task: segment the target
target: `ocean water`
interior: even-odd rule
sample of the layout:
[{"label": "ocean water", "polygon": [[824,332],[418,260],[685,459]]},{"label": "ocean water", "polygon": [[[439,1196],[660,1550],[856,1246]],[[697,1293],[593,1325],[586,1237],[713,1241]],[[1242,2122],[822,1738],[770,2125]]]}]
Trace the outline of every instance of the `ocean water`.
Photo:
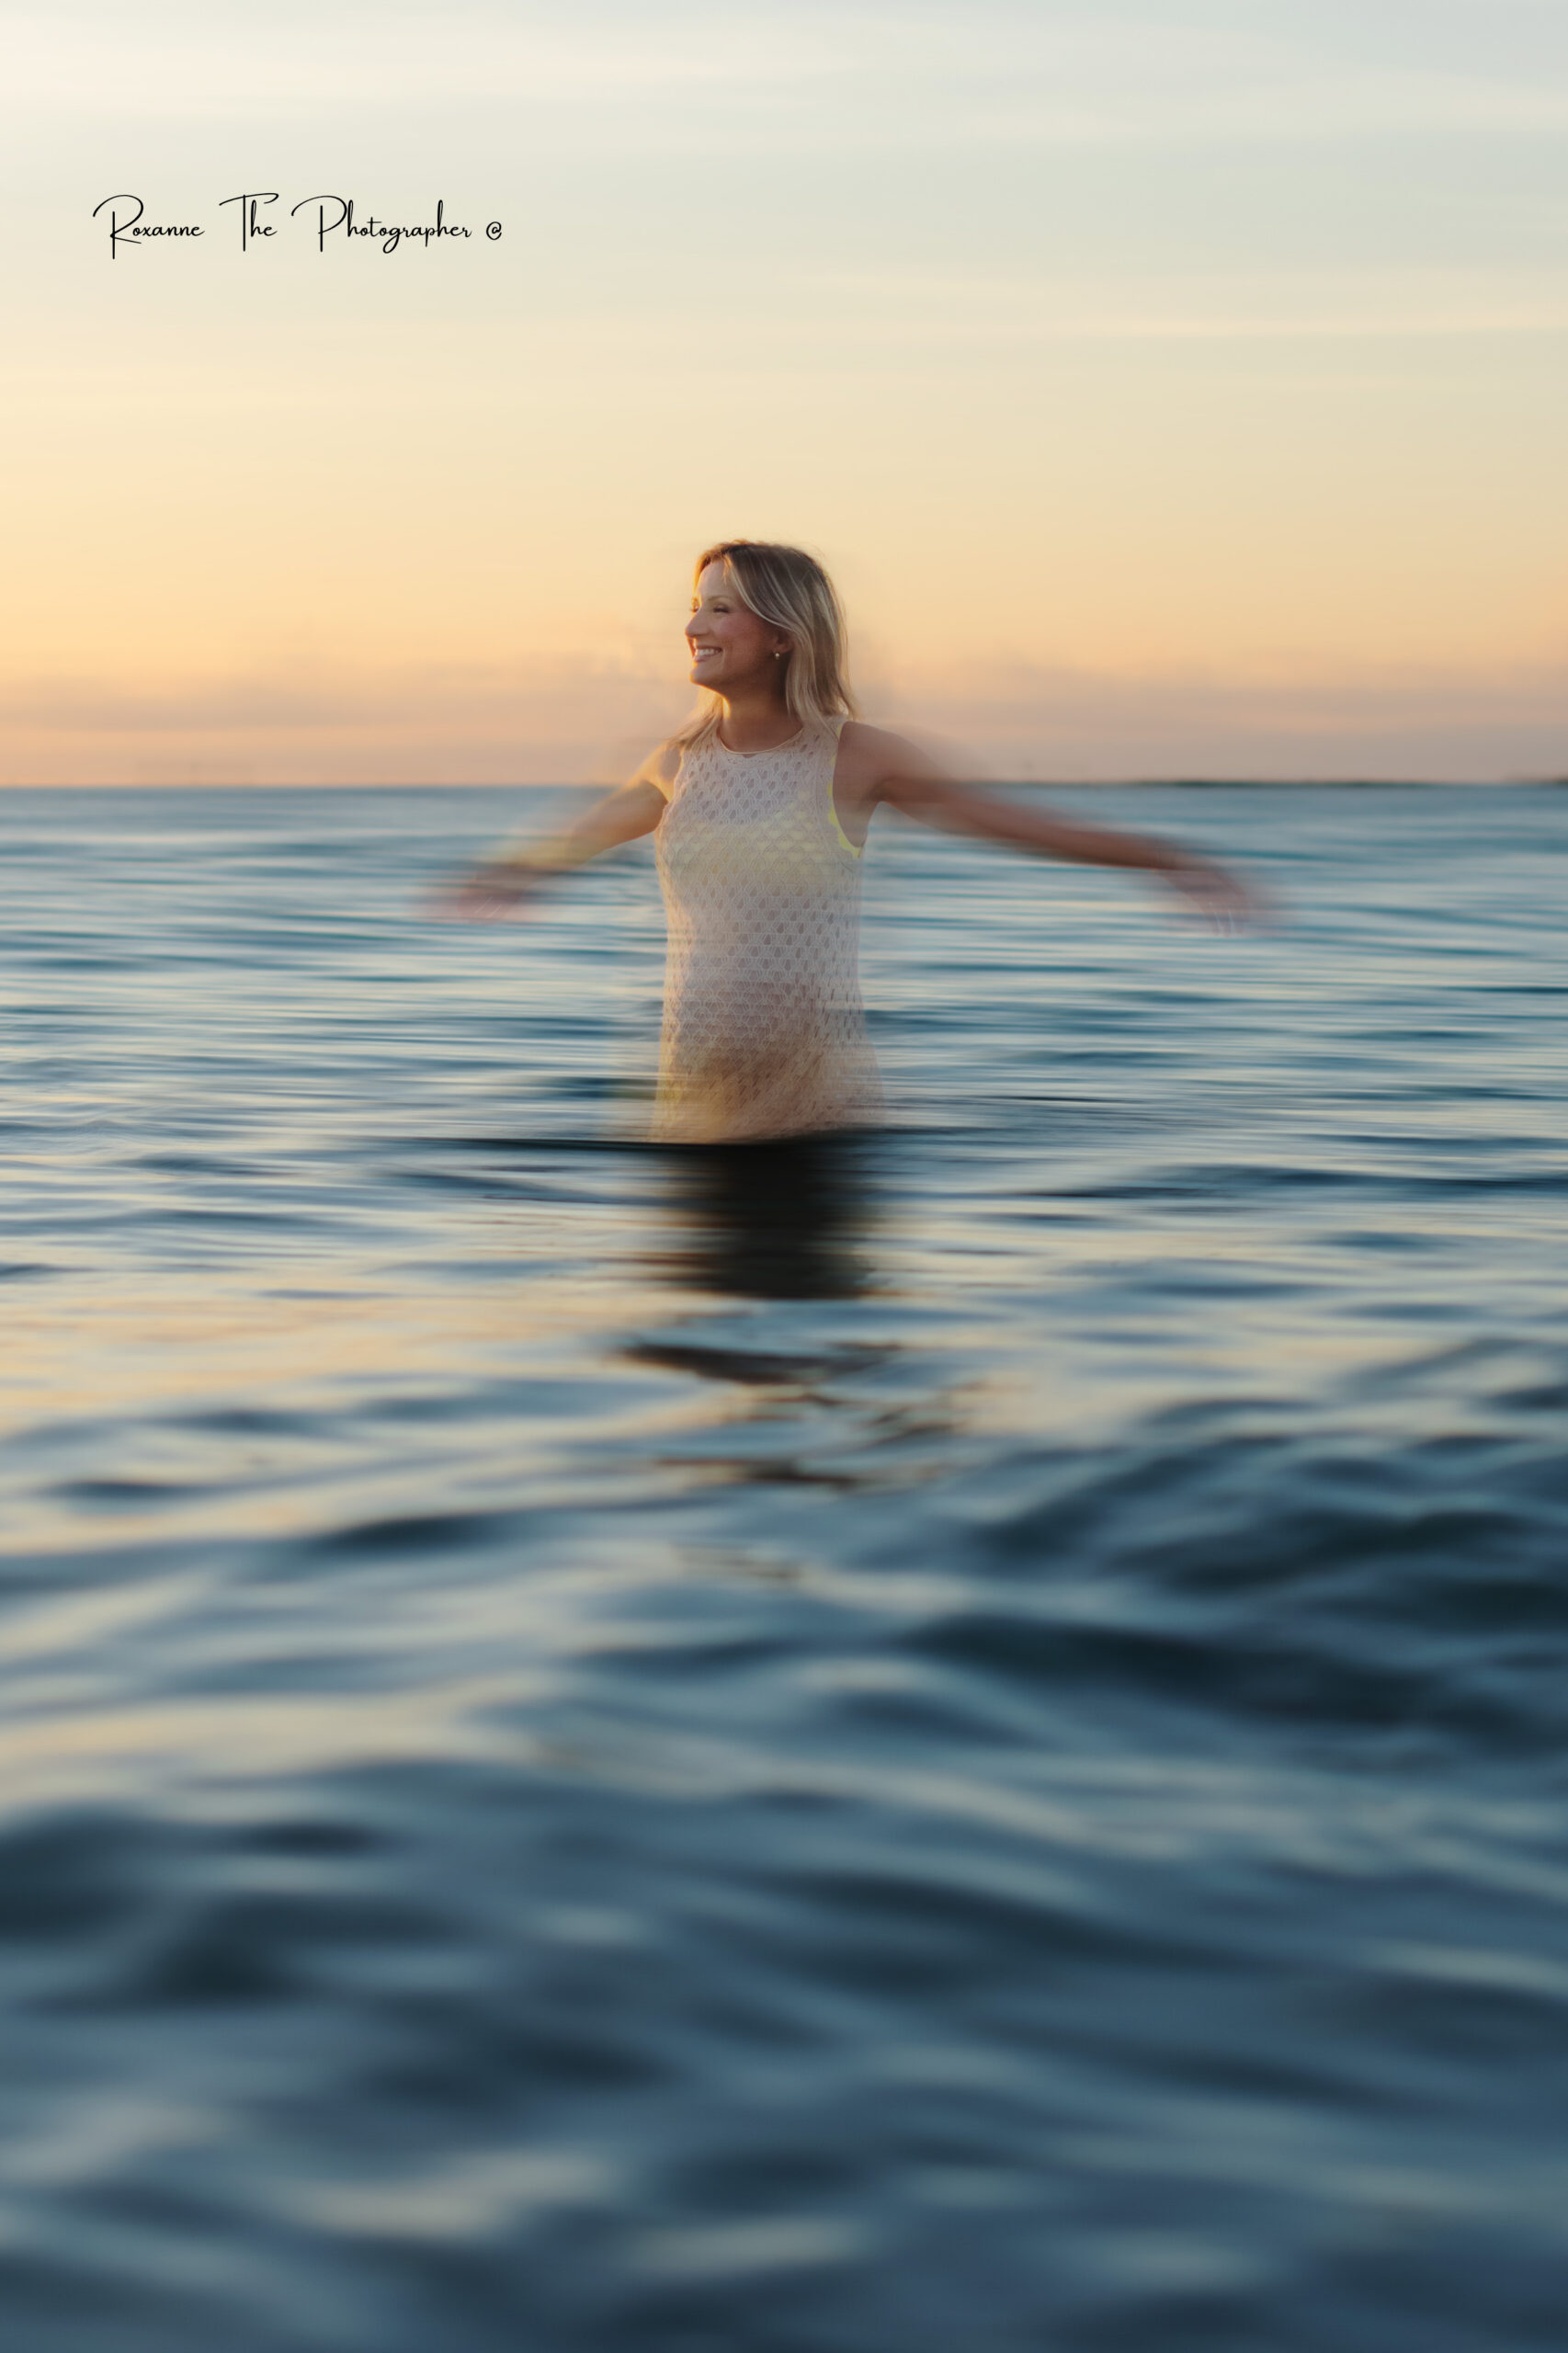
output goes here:
[{"label": "ocean water", "polygon": [[1060,798],[1237,859],[1279,903],[1273,929],[1229,940],[1187,926],[1148,885],[890,827],[870,848],[864,980],[894,1111],[886,1134],[833,1148],[659,1156],[635,1141],[656,1031],[662,919],[640,853],[578,877],[527,925],[434,922],[425,892],[509,824],[544,824],[551,796],[455,791],[0,794],[5,989],[0,1813],[0,2336],[19,2353],[1558,2353],[1568,2327],[1568,1111],[1564,1108],[1568,793],[1222,788]]}]

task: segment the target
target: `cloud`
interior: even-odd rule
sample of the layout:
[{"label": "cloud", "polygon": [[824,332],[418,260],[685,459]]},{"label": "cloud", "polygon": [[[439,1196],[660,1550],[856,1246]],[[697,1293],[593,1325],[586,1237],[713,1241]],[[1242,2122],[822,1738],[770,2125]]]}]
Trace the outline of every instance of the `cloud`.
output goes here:
[{"label": "cloud", "polygon": [[971,747],[999,779],[1106,781],[1139,778],[1413,779],[1483,782],[1568,773],[1568,676],[1561,666],[1540,665],[1465,675],[1449,668],[1382,668],[1354,676],[1307,671],[1221,676],[1195,672],[1119,676],[1018,664],[945,677],[889,673],[880,691],[914,725],[939,730],[961,762]]},{"label": "cloud", "polygon": [[689,706],[690,689],[669,676],[620,668],[527,668],[476,665],[406,665],[324,676],[306,664],[280,664],[274,667],[152,684],[91,676],[38,677],[0,687],[0,782],[613,781],[629,770]]},{"label": "cloud", "polygon": [[623,668],[534,670],[497,665],[437,664],[324,675],[301,663],[146,687],[117,679],[56,676],[0,687],[0,722],[74,733],[335,731],[391,724],[474,723],[492,729],[510,722],[526,729],[546,720],[559,724],[587,710],[639,705],[657,687],[653,679]]},{"label": "cloud", "polygon": [[602,108],[620,98],[773,85],[843,72],[845,49],[798,17],[788,28],[766,9],[714,36],[712,23],[684,10],[579,6],[574,21],[553,11],[460,4],[445,7],[437,29],[427,7],[397,0],[343,0],[330,14],[300,0],[276,0],[264,11],[153,0],[131,17],[110,6],[15,9],[8,32],[8,84],[14,99],[61,110],[210,119],[214,110],[235,117],[435,108],[459,101],[519,101]]},{"label": "cloud", "polygon": [[[553,670],[450,665],[369,670],[332,682],[289,666],[147,688],[83,677],[21,682],[0,695],[7,744],[0,776],[6,782],[613,783],[687,709],[689,690],[665,672]],[[1254,779],[1403,778],[1485,781],[1568,770],[1568,681],[1561,669],[1540,665],[1471,674],[1419,669],[1238,676],[1093,672],[1014,663],[991,669],[867,669],[862,699],[877,722],[937,734],[960,771],[996,779],[1065,782],[1173,776]]]},{"label": "cloud", "polygon": [[14,7],[7,27],[7,85],[18,110],[193,122],[437,114],[451,108],[528,110],[535,136],[597,149],[625,142],[636,110],[653,145],[697,124],[727,153],[758,140],[799,150],[828,143],[881,152],[974,145],[1065,149],[1334,142],[1399,135],[1517,136],[1568,128],[1561,40],[1547,13],[1506,6],[1426,14],[1421,43],[1385,37],[1329,9],[1267,11],[1218,0],[1173,14],[1146,6],[1040,6],[1018,0],[976,0],[963,11],[915,5],[831,7],[803,0],[762,0],[720,19],[664,0],[580,0],[571,12],[506,0],[448,0],[437,34],[428,8],[411,0],[343,0],[330,12],[301,0],[275,0],[264,12],[199,0],[149,0],[132,14],[106,6]]},{"label": "cloud", "polygon": [[965,275],[907,269],[805,271],[796,280],[804,293],[838,299],[854,306],[856,335],[868,344],[918,333],[923,343],[943,346],[1000,341],[1012,345],[1432,339],[1562,335],[1568,331],[1568,297],[1559,278],[1539,273],[1403,267],[1326,273],[1297,268],[1288,278],[1236,273],[1167,272],[1158,279],[1119,275],[1114,285],[1045,277]]}]

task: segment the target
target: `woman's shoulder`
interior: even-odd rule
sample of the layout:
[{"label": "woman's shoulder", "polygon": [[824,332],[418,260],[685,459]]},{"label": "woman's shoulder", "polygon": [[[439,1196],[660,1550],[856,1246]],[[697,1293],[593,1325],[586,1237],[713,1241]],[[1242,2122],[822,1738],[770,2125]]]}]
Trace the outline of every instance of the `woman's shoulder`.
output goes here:
[{"label": "woman's shoulder", "polygon": [[629,781],[633,785],[646,783],[653,785],[667,801],[678,777],[686,747],[674,737],[665,740],[651,750]]},{"label": "woman's shoulder", "polygon": [[868,784],[877,784],[886,776],[902,771],[915,747],[895,733],[856,719],[845,719],[839,731],[839,775]]}]

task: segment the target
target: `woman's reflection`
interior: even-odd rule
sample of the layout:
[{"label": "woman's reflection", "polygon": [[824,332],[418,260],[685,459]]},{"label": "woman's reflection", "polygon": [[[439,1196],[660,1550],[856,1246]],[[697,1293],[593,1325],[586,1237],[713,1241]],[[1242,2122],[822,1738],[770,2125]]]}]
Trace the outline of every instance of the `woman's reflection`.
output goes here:
[{"label": "woman's reflection", "polygon": [[675,1249],[660,1255],[663,1268],[676,1279],[719,1293],[768,1300],[829,1300],[853,1297],[864,1288],[868,1271],[858,1246],[869,1218],[869,1142],[852,1134],[838,1133],[753,1143],[709,1146],[667,1154],[676,1216],[683,1230]]}]

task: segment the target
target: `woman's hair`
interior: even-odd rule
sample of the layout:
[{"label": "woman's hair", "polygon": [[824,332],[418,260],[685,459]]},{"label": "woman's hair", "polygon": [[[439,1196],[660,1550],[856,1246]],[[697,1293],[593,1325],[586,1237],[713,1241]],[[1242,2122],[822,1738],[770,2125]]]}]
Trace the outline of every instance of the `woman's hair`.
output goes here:
[{"label": "woman's hair", "polygon": [[[737,540],[718,543],[700,553],[694,568],[695,583],[709,564],[722,561],[729,583],[741,604],[790,640],[790,650],[784,663],[783,688],[788,710],[808,729],[827,729],[835,720],[856,716],[856,705],[847,683],[845,623],[836,593],[824,567],[807,552],[788,545]],[[670,740],[682,748],[707,739],[716,732],[721,714],[720,699],[711,689],[702,689],[702,702]]]}]

